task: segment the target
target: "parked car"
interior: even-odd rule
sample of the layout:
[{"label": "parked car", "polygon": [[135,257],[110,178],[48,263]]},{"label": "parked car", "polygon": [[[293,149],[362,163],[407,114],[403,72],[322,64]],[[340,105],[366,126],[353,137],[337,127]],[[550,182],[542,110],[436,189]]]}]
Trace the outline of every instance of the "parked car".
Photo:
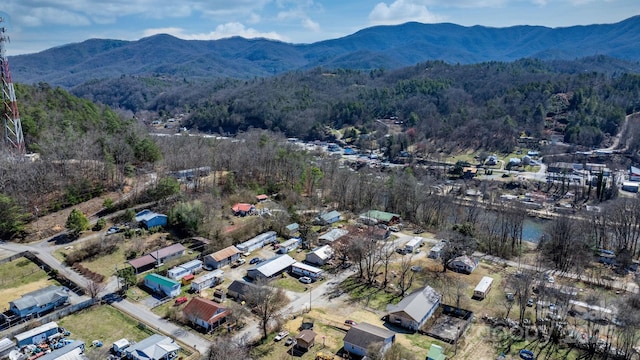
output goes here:
[{"label": "parked car", "polygon": [[279,341],[283,339],[289,335],[289,332],[287,331],[282,331],[277,334],[277,335],[274,339],[274,341]]},{"label": "parked car", "polygon": [[350,320],[349,319],[345,320],[345,325],[349,325],[352,326],[357,325],[357,322],[353,321],[355,320]]},{"label": "parked car", "polygon": [[398,232],[400,231],[398,227],[394,226],[390,226],[389,229],[392,232]]},{"label": "parked car", "polygon": [[299,281],[303,283],[308,284],[312,283],[313,280],[309,277],[306,276],[299,278]]},{"label": "parked car", "polygon": [[515,299],[514,293],[510,292],[508,292],[507,291],[506,296],[507,301],[514,301]]},{"label": "parked car", "polygon": [[414,230],[413,233],[416,234],[420,234],[424,232],[425,230],[422,228],[418,228]]},{"label": "parked car", "polygon": [[535,301],[531,298],[530,297],[527,301],[527,302],[526,306],[531,307],[533,306],[534,302]]},{"label": "parked car", "polygon": [[187,302],[188,300],[188,298],[186,297],[177,297],[175,301],[174,306],[177,306]]},{"label": "parked car", "polygon": [[421,266],[415,265],[410,268],[411,270],[412,271],[416,272],[420,272],[424,269]]},{"label": "parked car", "polygon": [[108,235],[112,234],[117,233],[121,230],[120,229],[118,226],[113,226],[109,228],[106,233]]},{"label": "parked car", "polygon": [[252,264],[256,264],[260,262],[262,260],[258,257],[255,257],[251,259],[249,263]]},{"label": "parked car", "polygon": [[284,344],[285,346],[289,346],[295,343],[295,339],[291,338],[293,337],[288,337]]},{"label": "parked car", "polygon": [[246,263],[246,260],[242,258],[241,258],[239,259],[238,259],[232,263],[232,267],[237,267],[242,265]]}]

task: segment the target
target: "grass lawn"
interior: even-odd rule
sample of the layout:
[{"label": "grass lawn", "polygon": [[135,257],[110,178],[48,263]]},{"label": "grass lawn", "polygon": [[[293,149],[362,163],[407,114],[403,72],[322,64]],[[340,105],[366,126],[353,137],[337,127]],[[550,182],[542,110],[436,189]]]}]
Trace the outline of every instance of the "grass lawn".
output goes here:
[{"label": "grass lawn", "polygon": [[377,287],[358,282],[356,278],[349,278],[341,284],[341,288],[348,292],[351,298],[359,302],[368,307],[379,310],[386,310],[386,306],[389,304],[398,303],[401,299],[396,295],[392,293],[388,293]]},{"label": "grass lawn", "polygon": [[9,308],[9,302],[18,299],[24,294],[52,285],[60,285],[59,283],[51,279],[45,271],[39,268],[36,264],[25,258],[20,258],[0,265],[0,309],[4,310]]},{"label": "grass lawn", "polygon": [[[89,358],[106,358],[100,356],[106,349],[106,352],[113,342],[123,338],[138,342],[153,334],[150,330],[139,327],[137,321],[121,313],[113,307],[104,305],[102,306],[94,306],[76,313],[67,316],[62,319],[57,321],[59,325],[71,332],[71,339],[84,341],[86,345],[86,353]],[[101,348],[90,347],[92,340],[100,340],[105,345]]]},{"label": "grass lawn", "polygon": [[281,277],[273,281],[272,284],[280,288],[291,291],[298,292],[304,292],[306,288],[314,285],[310,284],[305,284],[301,283],[298,279],[290,276],[285,277]]},{"label": "grass lawn", "polygon": [[24,285],[44,279],[48,278],[47,273],[41,269],[33,262],[25,258],[20,258],[0,265],[0,290],[15,288]]}]

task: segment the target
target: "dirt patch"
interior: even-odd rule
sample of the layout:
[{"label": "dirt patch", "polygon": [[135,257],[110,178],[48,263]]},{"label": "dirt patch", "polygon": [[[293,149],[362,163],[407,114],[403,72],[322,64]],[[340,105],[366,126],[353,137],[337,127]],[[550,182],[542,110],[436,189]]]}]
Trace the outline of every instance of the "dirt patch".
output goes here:
[{"label": "dirt patch", "polygon": [[9,307],[9,302],[20,298],[24,294],[47,287],[47,286],[56,284],[52,280],[46,279],[42,279],[37,281],[32,282],[12,288],[0,290],[0,309],[7,310]]}]

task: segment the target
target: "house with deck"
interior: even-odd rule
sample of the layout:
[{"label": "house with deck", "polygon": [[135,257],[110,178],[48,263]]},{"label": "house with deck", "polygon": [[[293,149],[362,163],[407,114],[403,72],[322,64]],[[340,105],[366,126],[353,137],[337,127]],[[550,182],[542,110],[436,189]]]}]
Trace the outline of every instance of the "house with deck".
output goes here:
[{"label": "house with deck", "polygon": [[425,287],[418,289],[402,299],[398,304],[391,304],[387,305],[388,317],[388,322],[405,328],[414,331],[419,330],[431,317],[435,312],[440,304],[442,296],[429,286]]},{"label": "house with deck", "polygon": [[380,347],[380,351],[383,355],[388,350],[395,341],[395,332],[389,330],[385,328],[380,327],[367,323],[359,323],[359,324],[352,326],[347,332],[343,340],[344,344],[344,350],[350,354],[360,357],[367,356],[369,347],[377,343]]}]

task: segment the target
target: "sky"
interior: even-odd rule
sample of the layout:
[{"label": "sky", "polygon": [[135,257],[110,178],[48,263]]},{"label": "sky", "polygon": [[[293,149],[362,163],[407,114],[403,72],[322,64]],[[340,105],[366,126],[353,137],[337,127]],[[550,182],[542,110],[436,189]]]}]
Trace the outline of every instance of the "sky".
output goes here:
[{"label": "sky", "polygon": [[374,25],[393,25],[413,21],[425,23],[453,23],[465,26],[481,25],[493,27],[505,27],[517,25],[538,25],[552,27],[612,23],[640,14],[640,0],[381,0],[315,0],[1,0],[0,12],[9,42],[4,45],[8,56],[42,51],[54,47],[95,38],[107,39],[136,40],[156,34],[165,33],[184,39],[212,40],[236,36],[248,38],[267,38],[292,43],[309,43],[342,37]]}]

